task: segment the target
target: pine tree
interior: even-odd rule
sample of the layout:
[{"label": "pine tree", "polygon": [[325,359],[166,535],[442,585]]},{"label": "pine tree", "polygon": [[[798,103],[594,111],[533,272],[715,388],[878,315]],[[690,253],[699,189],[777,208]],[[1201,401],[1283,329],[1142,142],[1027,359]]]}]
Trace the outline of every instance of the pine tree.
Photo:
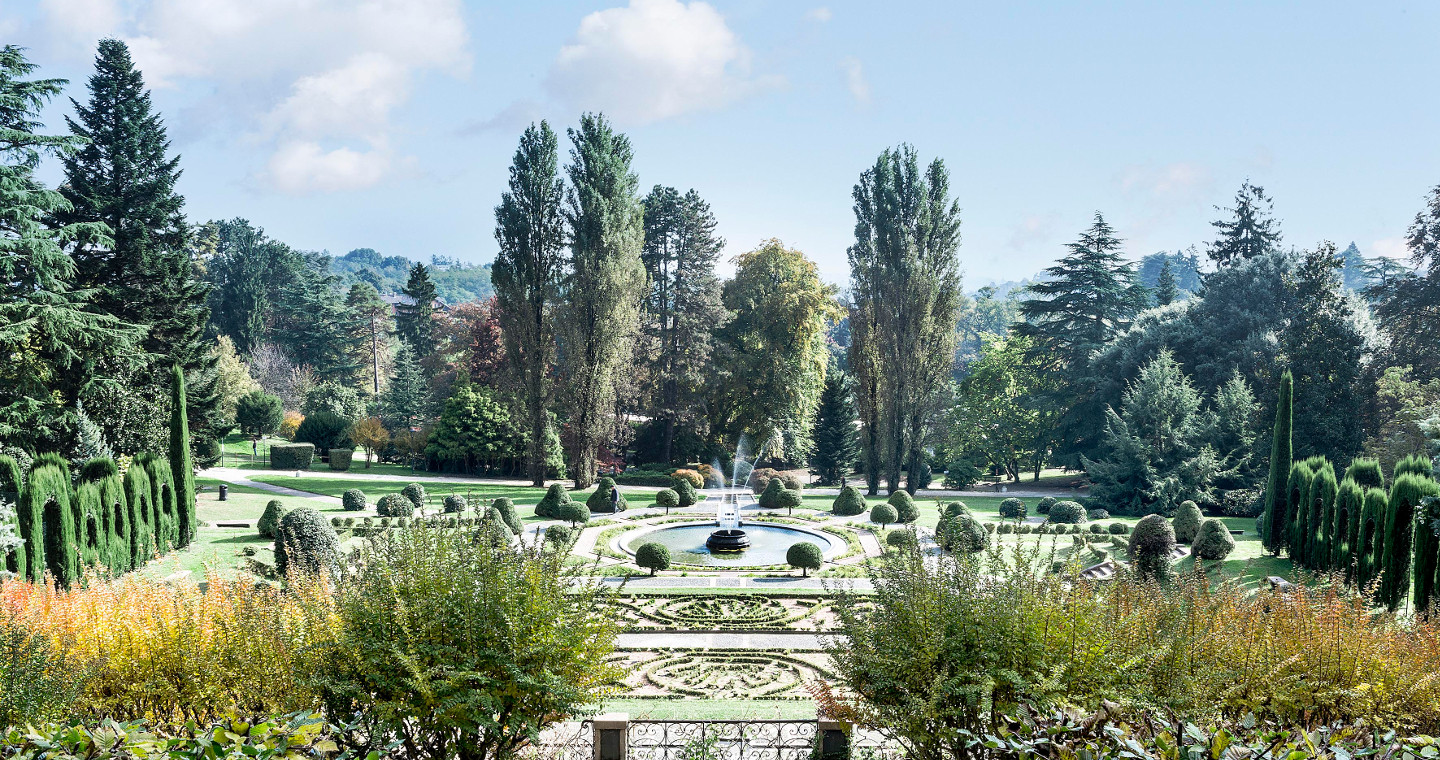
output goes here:
[{"label": "pine tree", "polygon": [[25,80],[35,69],[18,46],[0,46],[0,353],[0,438],[9,444],[29,450],[68,450],[77,400],[87,393],[114,384],[114,377],[98,370],[100,365],[129,368],[140,366],[138,350],[139,331],[89,305],[94,292],[76,287],[77,266],[61,245],[77,240],[93,245],[109,245],[109,231],[102,222],[51,222],[72,209],[61,193],[45,189],[33,175],[43,154],[64,155],[78,148],[78,138],[37,135],[39,110],[62,89],[64,79]]},{"label": "pine tree", "polygon": [[1208,256],[1222,267],[1278,249],[1281,242],[1281,235],[1277,222],[1273,217],[1273,203],[1261,187],[1251,184],[1247,179],[1236,193],[1234,208],[1215,209],[1230,214],[1232,218],[1213,221],[1212,225],[1218,232],[1217,240],[1208,246]]},{"label": "pine tree", "polygon": [[1287,370],[1281,378],[1270,459],[1270,467],[1265,496],[1265,507],[1261,519],[1261,536],[1265,549],[1276,555],[1288,544],[1289,507],[1287,500],[1288,475],[1291,469],[1293,455],[1291,429],[1293,410],[1293,377]]},{"label": "pine tree", "polygon": [[825,385],[821,394],[814,427],[815,451],[810,460],[811,467],[816,474],[820,485],[844,485],[858,453],[858,444],[855,425],[856,420],[855,413],[850,397],[848,378],[837,368],[831,367],[826,376]]},{"label": "pine tree", "polygon": [[571,229],[571,266],[563,285],[565,295],[559,318],[562,363],[569,409],[571,474],[577,489],[586,488],[595,480],[599,451],[614,429],[617,376],[632,356],[646,276],[640,254],[643,241],[643,210],[636,195],[637,179],[631,169],[632,151],[628,138],[614,131],[602,115],[584,114],[579,128],[567,132],[574,146],[567,170],[571,184],[565,213]]},{"label": "pine tree", "polygon": [[394,362],[395,372],[381,399],[382,418],[386,427],[392,431],[408,430],[419,425],[423,418],[429,396],[423,372],[410,347],[402,343]]},{"label": "pine tree", "polygon": [[88,415],[81,404],[77,403],[76,416],[76,436],[77,442],[72,459],[72,463],[79,464],[95,458],[111,458],[113,454],[100,428]]},{"label": "pine tree", "polygon": [[176,548],[182,548],[189,545],[193,539],[198,523],[196,515],[196,495],[186,408],[186,389],[185,374],[179,365],[174,365],[172,379],[172,413],[170,431],[169,464],[175,483],[174,497],[176,502],[177,537]]},{"label": "pine tree", "polygon": [[715,234],[716,221],[708,205],[693,188],[683,196],[675,189],[656,185],[644,201],[644,245],[641,256],[649,275],[650,290],[643,304],[642,333],[645,359],[650,369],[650,417],[663,422],[661,461],[671,462],[677,426],[695,418],[710,366],[714,331],[725,322],[726,313],[722,303],[720,282],[714,269],[725,242]]},{"label": "pine tree", "polygon": [[83,240],[74,250],[80,287],[96,289],[96,307],[146,331],[143,347],[151,356],[145,368],[131,377],[129,383],[145,397],[161,397],[169,384],[170,365],[178,362],[188,375],[190,425],[202,449],[209,451],[225,422],[219,408],[215,351],[204,333],[209,317],[209,286],[200,278],[182,209],[185,200],[174,189],[180,174],[178,156],[168,156],[170,145],[161,117],[152,111],[150,96],[124,42],[108,38],[99,42],[94,73],[88,81],[89,98],[85,105],[71,99],[78,118],[66,118],[72,134],[85,141],[84,147],[64,158],[65,182],[60,189],[73,208],[58,217],[65,222],[104,222],[113,233],[108,245]]},{"label": "pine tree", "polygon": [[397,305],[396,310],[397,331],[401,338],[408,343],[418,357],[430,357],[438,345],[438,337],[433,318],[436,311],[435,306],[438,291],[430,278],[429,271],[423,264],[417,262],[411,267],[408,280],[402,292],[408,298]]},{"label": "pine tree", "polygon": [[1171,260],[1167,258],[1162,265],[1154,291],[1156,306],[1166,306],[1174,302],[1178,294],[1176,279]]},{"label": "pine tree", "polygon": [[513,159],[507,191],[496,208],[495,235],[499,248],[491,273],[507,360],[518,378],[528,434],[527,467],[532,486],[544,486],[544,447],[549,431],[551,413],[546,401],[550,398],[550,376],[555,353],[553,312],[562,273],[565,232],[562,210],[563,184],[558,175],[557,137],[544,120],[538,127],[533,124],[525,130]]},{"label": "pine tree", "polygon": [[1413,366],[1417,380],[1424,381],[1440,377],[1440,353],[1433,349],[1440,341],[1440,321],[1433,317],[1440,308],[1440,185],[1426,193],[1423,204],[1407,231],[1406,242],[1412,269],[1382,256],[1370,273],[1373,283],[1365,292],[1373,302],[1376,320],[1389,340],[1390,360],[1395,366]]},{"label": "pine tree", "polygon": [[357,352],[356,362],[362,366],[362,375],[368,373],[372,395],[378,397],[385,368],[389,361],[389,350],[390,338],[393,328],[390,308],[372,284],[364,282],[355,282],[346,295],[345,304],[350,313],[349,321],[353,330],[351,344]]},{"label": "pine tree", "polygon": [[1370,340],[1363,315],[1356,315],[1357,303],[1340,287],[1339,260],[1333,244],[1326,242],[1303,254],[1296,270],[1287,279],[1291,291],[1287,323],[1278,336],[1295,377],[1295,396],[1305,401],[1297,410],[1293,428],[1296,449],[1324,455],[1335,461],[1347,461],[1363,448],[1365,408],[1367,396],[1364,361]]}]

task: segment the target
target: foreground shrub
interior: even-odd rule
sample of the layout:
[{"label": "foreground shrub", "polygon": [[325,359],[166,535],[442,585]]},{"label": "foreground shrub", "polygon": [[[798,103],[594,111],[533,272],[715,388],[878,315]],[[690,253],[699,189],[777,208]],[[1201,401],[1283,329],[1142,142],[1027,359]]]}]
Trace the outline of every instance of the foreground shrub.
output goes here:
[{"label": "foreground shrub", "polygon": [[342,732],[308,711],[285,716],[261,716],[259,721],[232,717],[212,723],[172,730],[138,721],[120,723],[96,721],[77,725],[55,724],[39,725],[28,731],[15,730],[0,736],[0,756],[22,758],[58,757],[81,758],[205,758],[209,760],[252,758],[324,757],[345,760],[357,757],[352,751],[337,752]]},{"label": "foreground shrub", "polygon": [[256,524],[257,530],[260,536],[274,539],[280,522],[291,509],[278,500],[270,500]]},{"label": "foreground shrub", "polygon": [[1206,560],[1223,560],[1235,549],[1235,542],[1227,526],[1220,520],[1216,518],[1210,518],[1203,522],[1192,544],[1192,551],[1198,558]]},{"label": "foreground shrub", "polygon": [[382,517],[412,517],[415,511],[414,503],[402,494],[386,494],[376,504],[376,513]]},{"label": "foreground shrub", "polygon": [[668,569],[672,562],[668,548],[661,544],[654,542],[647,542],[636,549],[635,557],[637,566],[650,570],[653,577],[657,571],[662,571]]},{"label": "foreground shrub", "polygon": [[547,490],[546,494],[537,505],[535,511],[537,516],[550,519],[558,519],[559,512],[562,505],[571,501],[572,499],[567,488],[562,483],[553,483]]},{"label": "foreground shrub", "polygon": [[276,572],[283,577],[298,571],[308,575],[315,575],[331,571],[338,565],[340,554],[339,540],[335,530],[316,509],[301,507],[290,512],[281,520],[276,531],[274,551]]},{"label": "foreground shrub", "polygon": [[527,548],[498,547],[473,539],[469,530],[432,528],[423,524],[378,537],[337,585],[336,611],[342,635],[320,648],[313,678],[327,717],[336,722],[357,723],[352,746],[359,751],[382,751],[390,741],[404,739],[410,757],[506,758],[538,740],[540,731],[609,696],[622,673],[606,661],[620,624],[610,610],[612,593],[592,578],[567,567],[564,555]]},{"label": "foreground shrub", "polygon": [[1068,500],[1055,502],[1051,507],[1047,517],[1051,524],[1080,524],[1086,521],[1087,515],[1083,506],[1077,502]]},{"label": "foreground shrub", "polygon": [[841,488],[839,493],[832,504],[832,512],[838,516],[856,516],[864,513],[866,509],[866,501],[862,492],[853,486],[846,485]]},{"label": "foreground shrub", "polygon": [[1020,498],[1010,497],[1001,501],[999,508],[999,517],[1006,519],[1015,519],[1022,520],[1027,517],[1027,511],[1025,503]]},{"label": "foreground shrub", "polygon": [[10,621],[2,621],[0,625],[0,730],[8,726],[56,720],[68,715],[84,684],[82,664],[71,662],[54,648],[46,636]]},{"label": "foreground shrub", "polygon": [[364,511],[367,505],[367,501],[364,493],[359,489],[352,488],[343,492],[342,497],[342,506],[345,511]]}]

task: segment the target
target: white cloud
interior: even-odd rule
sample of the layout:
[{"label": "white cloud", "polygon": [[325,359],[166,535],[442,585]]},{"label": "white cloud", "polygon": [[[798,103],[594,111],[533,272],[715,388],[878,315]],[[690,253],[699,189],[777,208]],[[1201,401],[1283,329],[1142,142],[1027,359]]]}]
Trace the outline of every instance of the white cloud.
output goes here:
[{"label": "white cloud", "polygon": [[813,8],[806,12],[805,17],[806,20],[818,23],[825,23],[830,21],[833,17],[831,10],[827,7],[822,6]]},{"label": "white cloud", "polygon": [[1399,260],[1409,260],[1410,252],[1405,239],[1400,237],[1392,237],[1373,241],[1369,247],[1372,252],[1377,255]]},{"label": "white cloud", "polygon": [[51,33],[70,52],[88,51],[92,54],[96,41],[117,29],[122,23],[122,12],[116,0],[41,0],[40,6]]},{"label": "white cloud", "polygon": [[1121,189],[1129,193],[1139,193],[1149,195],[1159,200],[1175,202],[1202,201],[1213,185],[1213,176],[1206,166],[1190,162],[1177,162],[1158,167],[1148,166],[1130,167],[1120,175]]},{"label": "white cloud", "polygon": [[1059,215],[1053,212],[1042,214],[1032,214],[1026,217],[1012,228],[1007,244],[1010,249],[1020,251],[1027,250],[1050,243],[1055,236]]},{"label": "white cloud", "polygon": [[871,88],[864,74],[862,65],[859,59],[853,56],[842,59],[841,66],[848,90],[857,103],[868,106],[871,98]]},{"label": "white cloud", "polygon": [[[433,69],[456,75],[467,74],[470,60],[461,0],[129,0],[123,13],[114,0],[42,0],[53,18],[72,17],[90,7],[91,22],[64,25],[67,32],[90,47],[97,36],[111,33],[129,42],[134,59],[152,88],[190,87],[213,93],[194,106],[193,120],[221,130],[227,125],[272,154],[259,178],[283,192],[328,191],[373,185],[404,161],[388,149],[393,133],[390,116],[408,100],[415,77]],[[309,180],[299,174],[306,170],[316,173]]]},{"label": "white cloud", "polygon": [[712,5],[696,0],[687,4],[676,0],[631,0],[628,6],[594,12],[583,18],[571,42],[562,47],[548,74],[547,87],[556,98],[573,109],[602,111],[622,123],[647,123],[688,113],[715,109],[779,82],[774,77],[751,77],[749,52]]}]

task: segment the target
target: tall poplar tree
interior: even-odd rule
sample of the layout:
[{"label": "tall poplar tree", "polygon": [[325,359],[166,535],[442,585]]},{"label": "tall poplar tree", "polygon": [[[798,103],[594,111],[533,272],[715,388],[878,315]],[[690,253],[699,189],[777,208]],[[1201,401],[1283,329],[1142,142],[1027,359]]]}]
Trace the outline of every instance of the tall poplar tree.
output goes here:
[{"label": "tall poplar tree", "polygon": [[564,263],[565,223],[562,208],[564,189],[558,174],[557,136],[544,120],[538,126],[532,125],[524,131],[511,165],[508,188],[495,210],[495,236],[499,249],[491,271],[506,359],[518,380],[528,433],[527,468],[533,486],[543,486],[545,475],[545,447],[551,415],[547,402],[550,396],[550,375],[555,355],[554,307]]},{"label": "tall poplar tree", "polygon": [[587,488],[594,480],[600,447],[613,431],[617,376],[632,356],[642,300],[646,290],[646,274],[640,255],[643,242],[643,210],[637,195],[638,179],[631,169],[633,154],[629,139],[614,130],[601,114],[584,114],[578,129],[567,130],[574,147],[566,170],[570,180],[565,213],[570,228],[571,260],[564,282],[560,313],[561,363],[567,385],[570,432],[570,461],[576,488]]},{"label": "tall poplar tree", "polygon": [[725,322],[726,312],[721,299],[721,286],[714,270],[725,241],[715,234],[716,220],[708,205],[693,188],[682,196],[676,189],[656,185],[644,201],[645,242],[641,255],[649,276],[650,290],[644,302],[642,329],[649,372],[650,418],[662,421],[661,461],[672,461],[676,427],[694,418],[710,363],[714,331]]},{"label": "tall poplar tree", "polygon": [[902,465],[910,474],[905,487],[913,494],[924,455],[930,416],[953,366],[956,326],[963,297],[957,256],[960,242],[959,205],[949,196],[949,174],[938,158],[922,170],[914,147],[904,145],[882,153],[872,168],[863,173],[852,194],[856,216],[855,243],[849,250],[852,296],[873,321],[867,328],[854,332],[852,338],[863,343],[858,353],[874,352],[871,359],[884,368],[878,375],[878,456],[884,460],[888,489],[898,490]]},{"label": "tall poplar tree", "polygon": [[86,141],[82,148],[63,158],[65,181],[60,189],[73,208],[59,217],[65,222],[105,222],[113,232],[109,244],[79,241],[74,250],[80,287],[96,289],[95,306],[125,321],[146,328],[144,348],[153,358],[128,381],[146,397],[161,398],[170,385],[171,366],[179,363],[187,377],[189,425],[196,445],[207,451],[225,423],[220,413],[214,344],[203,335],[209,318],[208,285],[202,280],[188,241],[189,233],[183,213],[184,199],[174,189],[180,175],[179,157],[170,155],[167,133],[125,43],[112,38],[99,41],[94,74],[88,79],[89,101],[71,101],[78,116],[65,119],[73,135]]}]

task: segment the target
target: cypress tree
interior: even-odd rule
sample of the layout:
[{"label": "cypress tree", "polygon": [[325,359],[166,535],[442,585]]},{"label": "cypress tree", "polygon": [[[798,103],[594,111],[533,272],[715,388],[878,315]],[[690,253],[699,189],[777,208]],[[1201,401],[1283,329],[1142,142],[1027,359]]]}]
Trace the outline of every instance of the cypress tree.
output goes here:
[{"label": "cypress tree", "polygon": [[59,585],[67,588],[78,577],[80,565],[69,474],[53,463],[45,462],[31,469],[27,477],[21,508],[22,524],[30,548],[26,576],[33,582],[41,582],[47,570]]},{"label": "cypress tree", "polygon": [[142,460],[150,481],[152,500],[152,509],[155,515],[155,523],[154,538],[157,551],[162,554],[174,550],[178,545],[180,531],[176,490],[176,485],[167,460],[151,455]]},{"label": "cypress tree", "polygon": [[1429,458],[1419,454],[1413,454],[1398,461],[1394,466],[1394,476],[1397,480],[1401,475],[1409,473],[1425,478],[1433,478],[1433,465]]},{"label": "cypress tree", "polygon": [[1360,457],[1353,460],[1345,472],[1345,478],[1354,480],[1363,489],[1377,488],[1384,489],[1384,476],[1379,460],[1374,458]]},{"label": "cypress tree", "polygon": [[0,497],[5,499],[13,506],[13,513],[10,518],[14,527],[15,535],[22,540],[5,559],[4,569],[17,575],[23,575],[26,564],[27,551],[25,542],[26,534],[22,529],[20,510],[21,496],[23,489],[23,480],[18,462],[10,455],[0,455]]},{"label": "cypress tree", "polygon": [[117,471],[93,481],[98,489],[105,539],[105,550],[101,562],[114,577],[130,570],[132,550],[129,512],[122,480]]},{"label": "cypress tree", "polygon": [[1329,567],[1338,570],[1343,569],[1347,579],[1353,580],[1355,573],[1355,552],[1358,542],[1358,526],[1364,503],[1364,489],[1352,479],[1346,478],[1339,484],[1334,500],[1334,517],[1330,527],[1329,558]]},{"label": "cypress tree", "polygon": [[[1440,499],[1424,498],[1417,504],[1413,543],[1413,595],[1414,609],[1417,616],[1428,617],[1430,603],[1440,589],[1437,585],[1437,574],[1440,568],[1440,540],[1435,531],[1435,521],[1440,518]],[[1431,480],[1429,496],[1440,494],[1440,489]]]},{"label": "cypress tree", "polygon": [[1266,550],[1277,555],[1287,542],[1285,538],[1290,516],[1288,510],[1288,478],[1292,464],[1293,381],[1291,373],[1287,370],[1281,377],[1270,460],[1270,467],[1265,496],[1265,506],[1261,524],[1261,539]]},{"label": "cypress tree", "polygon": [[1365,492],[1363,512],[1361,514],[1359,545],[1355,553],[1357,566],[1355,584],[1363,590],[1369,591],[1382,560],[1384,529],[1388,507],[1388,498],[1385,492],[1378,488],[1370,488]]},{"label": "cypress tree", "polygon": [[1332,535],[1330,531],[1333,520],[1337,484],[1333,466],[1326,460],[1315,472],[1308,497],[1307,544],[1305,555],[1307,566],[1316,571],[1325,571],[1330,569]]},{"label": "cypress tree", "polygon": [[170,429],[169,464],[175,483],[176,518],[177,522],[176,539],[177,548],[188,546],[193,539],[197,525],[194,471],[191,460],[191,450],[186,407],[186,384],[183,369],[177,364],[172,367],[172,415]]},{"label": "cypress tree", "polygon": [[1390,491],[1384,529],[1384,547],[1380,569],[1382,573],[1381,584],[1378,601],[1393,610],[1398,607],[1410,586],[1412,549],[1416,513],[1423,499],[1436,494],[1436,483],[1407,471],[1395,479]]},{"label": "cypress tree", "polygon": [[151,486],[149,477],[144,468],[133,462],[124,475],[123,484],[131,540],[129,565],[132,569],[141,567],[156,555],[155,548]]},{"label": "cypress tree", "polygon": [[102,512],[103,508],[99,485],[95,482],[81,482],[75,491],[73,500],[82,519],[76,527],[76,538],[79,553],[78,564],[82,574],[86,569],[103,566],[108,549],[103,524]]},{"label": "cypress tree", "polygon": [[1314,474],[1309,465],[1304,462],[1297,462],[1292,465],[1287,482],[1287,504],[1294,505],[1290,511],[1290,521],[1287,527],[1286,541],[1289,557],[1298,566],[1303,564],[1306,542],[1305,538],[1308,512],[1306,499],[1310,489],[1310,484]]}]

